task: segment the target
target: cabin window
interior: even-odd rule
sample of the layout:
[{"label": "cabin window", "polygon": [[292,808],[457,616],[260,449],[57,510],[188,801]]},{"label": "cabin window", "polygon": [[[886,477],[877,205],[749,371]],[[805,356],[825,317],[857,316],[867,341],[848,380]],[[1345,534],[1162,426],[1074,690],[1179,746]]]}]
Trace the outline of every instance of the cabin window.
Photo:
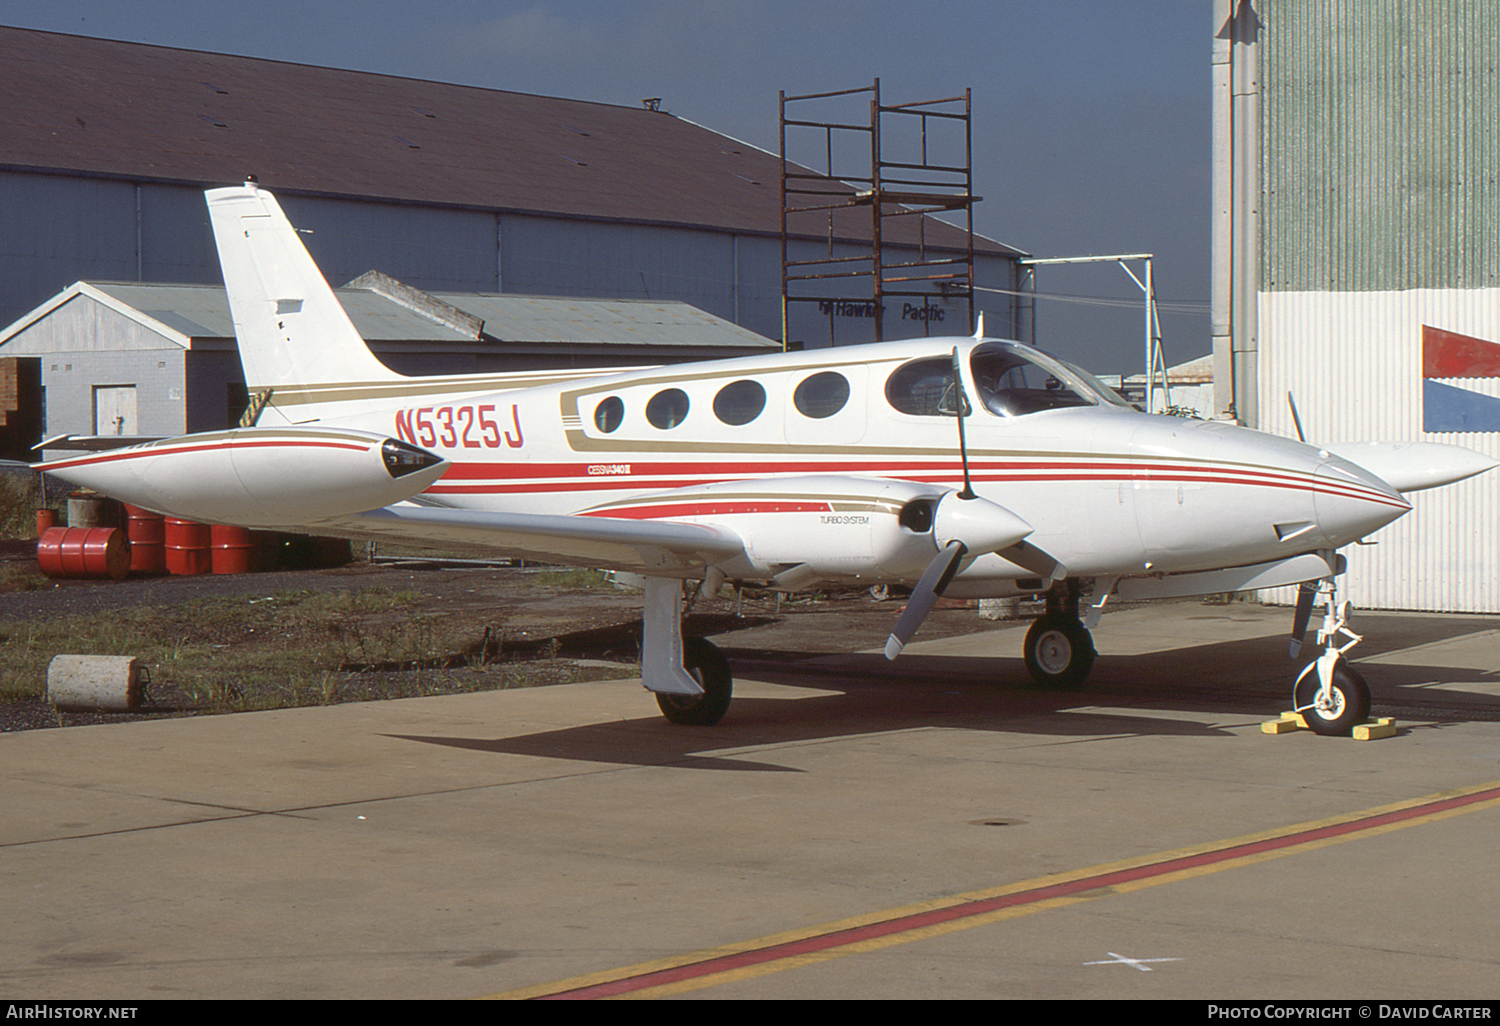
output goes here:
[{"label": "cabin window", "polygon": [[1100,399],[1064,365],[1041,354],[1023,353],[1010,347],[980,346],[974,350],[970,362],[981,405],[997,416],[1014,417],[1051,409],[1094,405]]},{"label": "cabin window", "polygon": [[734,426],[746,425],[760,415],[766,405],[766,391],[760,383],[749,379],[732,382],[720,389],[713,400],[713,409],[716,416],[723,423]]},{"label": "cabin window", "polygon": [[624,405],[622,400],[616,396],[610,396],[599,403],[594,412],[594,422],[597,429],[603,433],[611,433],[618,429],[623,419]]},{"label": "cabin window", "polygon": [[795,408],[805,416],[814,419],[824,419],[834,415],[844,408],[850,396],[850,386],[848,380],[841,374],[831,371],[824,371],[812,375],[801,382],[794,391],[793,400]]},{"label": "cabin window", "polygon": [[680,389],[670,388],[658,392],[648,401],[645,412],[648,422],[660,429],[674,428],[683,422],[689,410],[689,400],[687,394]]},{"label": "cabin window", "polygon": [[919,416],[954,416],[957,406],[952,361],[948,356],[914,361],[897,368],[887,380],[885,392],[889,404],[899,412]]}]

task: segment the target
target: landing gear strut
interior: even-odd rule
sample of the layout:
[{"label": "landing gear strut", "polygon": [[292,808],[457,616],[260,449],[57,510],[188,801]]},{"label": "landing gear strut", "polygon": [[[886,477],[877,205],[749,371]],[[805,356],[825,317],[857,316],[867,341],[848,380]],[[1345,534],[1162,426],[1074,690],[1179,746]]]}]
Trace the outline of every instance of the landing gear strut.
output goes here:
[{"label": "landing gear strut", "polygon": [[[1293,710],[1301,715],[1309,728],[1321,735],[1347,735],[1353,727],[1367,719],[1370,707],[1370,692],[1362,676],[1348,665],[1344,654],[1364,639],[1347,627],[1350,603],[1338,598],[1337,577],[1328,577],[1315,589],[1325,597],[1324,622],[1317,635],[1317,642],[1324,648],[1318,659],[1304,667],[1293,686]],[[1298,600],[1309,604],[1298,612],[1299,628],[1305,626],[1306,615],[1303,609],[1310,608],[1312,596]],[[1339,634],[1349,639],[1342,645],[1336,646],[1332,643]]]},{"label": "landing gear strut", "polygon": [[732,695],[732,676],[726,659],[712,643],[702,638],[681,638],[683,602],[681,581],[669,578],[647,578],[643,620],[642,677],[644,686],[655,694],[663,715],[673,723],[702,726],[717,723],[728,709]]},{"label": "landing gear strut", "polygon": [[1097,655],[1090,634],[1078,616],[1080,582],[1074,577],[1053,585],[1047,594],[1047,612],[1035,621],[1027,634],[1024,645],[1024,660],[1029,673],[1037,684],[1047,687],[1075,687],[1081,685],[1090,672]]}]

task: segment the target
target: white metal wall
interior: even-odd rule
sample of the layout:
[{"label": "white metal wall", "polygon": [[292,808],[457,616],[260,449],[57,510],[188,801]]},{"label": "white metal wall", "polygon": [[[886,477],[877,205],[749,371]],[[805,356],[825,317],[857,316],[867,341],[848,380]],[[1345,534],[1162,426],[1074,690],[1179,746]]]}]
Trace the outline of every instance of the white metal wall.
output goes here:
[{"label": "white metal wall", "polygon": [[[1259,403],[1263,430],[1292,437],[1295,433],[1286,397],[1292,392],[1309,441],[1395,440],[1440,442],[1464,446],[1500,460],[1500,431],[1424,433],[1423,428],[1422,330],[1425,325],[1500,344],[1500,289],[1439,290],[1421,289],[1405,291],[1261,293],[1259,297],[1260,345]],[[1458,484],[1410,495],[1414,511],[1372,537],[1376,545],[1348,546],[1350,598],[1356,607],[1500,613],[1500,469]],[[1445,382],[1484,395],[1500,396],[1500,378],[1468,378]],[[1263,594],[1270,601],[1293,602],[1295,593],[1285,589]]]}]

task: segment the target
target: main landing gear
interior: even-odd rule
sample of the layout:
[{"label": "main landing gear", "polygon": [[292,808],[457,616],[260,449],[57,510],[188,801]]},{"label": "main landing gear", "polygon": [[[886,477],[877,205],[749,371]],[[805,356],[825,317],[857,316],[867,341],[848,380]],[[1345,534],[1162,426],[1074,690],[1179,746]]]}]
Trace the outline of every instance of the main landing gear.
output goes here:
[{"label": "main landing gear", "polygon": [[1079,616],[1080,583],[1075,577],[1053,585],[1046,595],[1047,611],[1033,623],[1024,641],[1024,659],[1028,671],[1036,683],[1045,687],[1067,688],[1081,685],[1089,674],[1097,655],[1091,636]]},{"label": "main landing gear", "polygon": [[716,724],[727,711],[732,697],[732,676],[727,660],[713,643],[699,636],[682,639],[682,658],[685,671],[702,687],[702,693],[696,697],[667,692],[656,692],[656,698],[661,712],[669,721],[677,724],[706,726]]},{"label": "main landing gear", "polygon": [[682,638],[681,631],[683,601],[681,581],[668,578],[647,578],[643,618],[642,677],[644,686],[655,694],[662,714],[673,723],[702,726],[716,724],[728,710],[732,696],[732,676],[726,659],[712,643],[702,638]]}]

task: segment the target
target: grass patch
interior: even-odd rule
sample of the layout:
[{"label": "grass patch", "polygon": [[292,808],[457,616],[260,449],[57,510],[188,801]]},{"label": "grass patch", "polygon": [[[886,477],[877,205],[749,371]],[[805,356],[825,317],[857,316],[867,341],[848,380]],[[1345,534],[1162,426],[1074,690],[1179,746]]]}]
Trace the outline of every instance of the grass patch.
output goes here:
[{"label": "grass patch", "polygon": [[66,505],[66,496],[59,496],[49,503],[44,500],[40,474],[35,472],[11,473],[0,473],[0,538],[11,539],[28,539],[36,536],[36,510],[46,506],[62,511]]},{"label": "grass patch", "polygon": [[[346,701],[569,682],[580,678],[570,663],[552,658],[488,668],[473,623],[462,624],[424,613],[420,593],[369,588],[345,592],[292,591],[264,597],[202,599],[171,606],[145,606],[55,618],[0,622],[0,702],[39,697],[45,693],[47,664],[58,653],[135,656],[150,671],[152,696],[180,695],[185,705],[222,711],[281,708]],[[488,672],[469,672],[472,665]]]}]

